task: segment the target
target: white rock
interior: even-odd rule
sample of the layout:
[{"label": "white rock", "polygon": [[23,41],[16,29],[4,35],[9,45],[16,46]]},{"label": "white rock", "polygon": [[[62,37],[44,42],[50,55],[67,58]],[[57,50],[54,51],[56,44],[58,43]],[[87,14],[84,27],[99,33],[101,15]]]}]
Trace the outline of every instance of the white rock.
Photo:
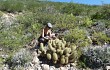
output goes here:
[{"label": "white rock", "polygon": [[8,65],[3,65],[2,70],[9,70],[9,69]]},{"label": "white rock", "polygon": [[35,51],[32,53],[33,57],[37,56],[37,52]]},{"label": "white rock", "polygon": [[68,70],[68,68],[64,67],[60,67],[60,70]]},{"label": "white rock", "polygon": [[110,70],[110,66],[106,66],[106,69],[109,70]]},{"label": "white rock", "polygon": [[33,68],[29,67],[28,70],[35,70]]},{"label": "white rock", "polygon": [[33,64],[39,64],[39,60],[37,56],[35,56],[32,61]]},{"label": "white rock", "polygon": [[77,65],[75,63],[71,63],[71,65],[75,67]]},{"label": "white rock", "polygon": [[70,69],[68,70],[75,70],[74,67],[70,67]]},{"label": "white rock", "polygon": [[41,70],[41,67],[37,67],[37,70]]},{"label": "white rock", "polygon": [[40,65],[42,66],[42,70],[49,70],[49,65],[45,64]]},{"label": "white rock", "polygon": [[50,66],[50,70],[55,70],[55,67],[54,66]]}]

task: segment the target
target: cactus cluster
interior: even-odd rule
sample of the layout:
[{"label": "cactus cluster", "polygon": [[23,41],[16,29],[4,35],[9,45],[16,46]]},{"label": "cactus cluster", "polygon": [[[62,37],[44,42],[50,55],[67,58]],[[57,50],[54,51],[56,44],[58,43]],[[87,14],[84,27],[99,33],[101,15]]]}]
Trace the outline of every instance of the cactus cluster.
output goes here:
[{"label": "cactus cluster", "polygon": [[39,50],[44,54],[40,54],[45,56],[46,57],[47,57],[48,60],[52,60],[54,64],[55,62],[55,64],[58,63],[63,64],[67,64],[71,62],[74,62],[77,57],[76,45],[72,44],[70,44],[70,43],[65,41],[63,37],[60,41],[60,39],[50,40],[48,41],[48,45],[46,46],[43,45],[43,43],[40,43],[40,47]]}]

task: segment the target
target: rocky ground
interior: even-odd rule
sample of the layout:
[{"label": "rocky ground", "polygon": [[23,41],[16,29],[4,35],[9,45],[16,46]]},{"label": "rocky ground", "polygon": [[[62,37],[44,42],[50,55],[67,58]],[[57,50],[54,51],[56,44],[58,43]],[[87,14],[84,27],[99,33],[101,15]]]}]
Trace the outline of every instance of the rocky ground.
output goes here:
[{"label": "rocky ground", "polygon": [[[53,65],[45,64],[45,63],[44,59],[43,61],[39,59],[41,58],[38,58],[39,54],[34,50],[33,52],[31,49],[30,53],[32,53],[32,60],[24,65],[24,67],[18,66],[14,69],[19,70],[79,70],[75,67],[75,63],[73,63],[63,66],[57,67]],[[1,63],[3,64],[0,68],[0,70],[10,70],[9,67],[9,65]],[[5,56],[4,54],[3,58]],[[25,49],[26,49],[26,48],[25,47]]]}]

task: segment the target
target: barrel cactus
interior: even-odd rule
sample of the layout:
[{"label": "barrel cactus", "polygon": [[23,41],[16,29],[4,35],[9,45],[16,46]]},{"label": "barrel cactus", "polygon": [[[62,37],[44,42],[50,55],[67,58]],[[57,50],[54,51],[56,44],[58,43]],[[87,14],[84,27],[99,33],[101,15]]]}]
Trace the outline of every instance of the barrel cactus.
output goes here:
[{"label": "barrel cactus", "polygon": [[48,43],[48,45],[44,46],[41,42],[40,46],[40,49],[43,53],[45,50],[46,54],[42,54],[40,55],[45,55],[44,58],[46,56],[48,60],[52,60],[54,64],[58,63],[63,64],[67,64],[71,62],[74,62],[76,58],[77,54],[76,50],[75,52],[76,49],[76,45],[74,44],[69,43],[71,42],[66,42],[63,37],[61,40],[57,38],[58,39],[53,40],[49,40]]}]

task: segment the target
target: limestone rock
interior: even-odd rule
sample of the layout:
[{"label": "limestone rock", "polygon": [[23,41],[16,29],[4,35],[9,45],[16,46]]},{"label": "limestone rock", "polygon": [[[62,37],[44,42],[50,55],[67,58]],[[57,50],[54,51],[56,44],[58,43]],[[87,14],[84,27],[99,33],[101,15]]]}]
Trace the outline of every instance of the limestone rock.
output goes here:
[{"label": "limestone rock", "polygon": [[106,66],[106,70],[110,70],[110,66]]},{"label": "limestone rock", "polygon": [[50,70],[56,70],[54,66],[50,66]]},{"label": "limestone rock", "polygon": [[60,67],[60,70],[68,70],[68,68],[64,67]]},{"label": "limestone rock", "polygon": [[35,56],[32,61],[33,64],[39,64],[39,60],[37,56]]},{"label": "limestone rock", "polygon": [[40,65],[42,66],[42,70],[49,70],[49,65],[45,64]]}]

